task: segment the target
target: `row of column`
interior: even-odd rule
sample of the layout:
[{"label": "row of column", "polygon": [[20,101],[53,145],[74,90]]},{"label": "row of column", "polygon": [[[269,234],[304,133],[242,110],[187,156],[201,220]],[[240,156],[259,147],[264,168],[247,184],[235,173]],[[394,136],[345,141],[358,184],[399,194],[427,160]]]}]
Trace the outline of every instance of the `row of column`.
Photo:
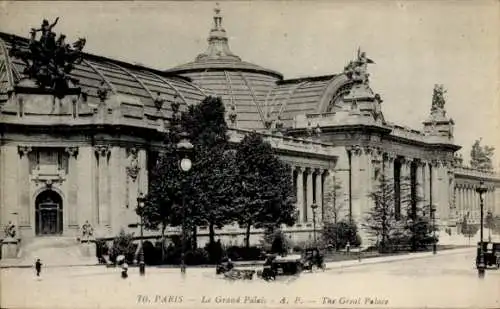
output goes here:
[{"label": "row of column", "polygon": [[[452,218],[454,199],[453,185],[454,179],[449,162],[434,160],[430,161],[402,156],[394,152],[384,152],[380,149],[372,147],[353,147],[348,148],[350,155],[350,165],[352,190],[351,194],[352,204],[352,215],[355,220],[362,220],[367,212],[374,206],[370,194],[376,190],[382,172],[386,179],[394,183],[412,186],[415,191],[411,193],[417,198],[416,206],[420,208],[432,203],[436,210],[436,220],[446,221]],[[396,209],[403,214],[404,209]]]},{"label": "row of column", "polygon": [[324,209],[324,186],[326,177],[331,174],[328,170],[322,169],[305,168],[298,166],[292,167],[292,176],[294,179],[293,183],[295,184],[297,204],[298,218],[297,223],[306,223],[313,222],[313,217],[314,217],[312,205],[317,204],[316,213],[316,222],[321,222],[323,217]]},{"label": "row of column", "polygon": [[[457,218],[459,221],[466,217],[471,222],[479,222],[480,218],[480,197],[476,190],[478,184],[459,184],[454,187],[455,195]],[[484,209],[483,207],[485,217],[488,210],[495,212],[496,197],[495,186],[489,186],[487,191],[483,194]]]}]

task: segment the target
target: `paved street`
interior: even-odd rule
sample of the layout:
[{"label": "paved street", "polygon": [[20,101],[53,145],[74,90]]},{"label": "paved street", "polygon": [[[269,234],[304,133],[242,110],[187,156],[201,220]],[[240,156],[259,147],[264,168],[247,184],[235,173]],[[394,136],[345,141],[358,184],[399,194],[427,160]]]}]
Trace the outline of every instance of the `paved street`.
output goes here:
[{"label": "paved street", "polygon": [[118,269],[108,269],[100,267],[45,268],[42,280],[35,279],[32,269],[1,269],[1,307],[40,308],[91,308],[100,307],[129,308],[133,307],[156,308],[207,306],[229,307],[253,305],[257,307],[275,307],[296,306],[345,308],[394,307],[490,307],[500,307],[500,270],[488,270],[484,280],[479,280],[474,266],[474,249],[466,251],[462,250],[452,254],[441,252],[437,255],[417,258],[411,260],[372,264],[341,268],[330,265],[326,272],[304,273],[297,277],[281,278],[276,282],[268,282],[258,279],[251,281],[229,281],[217,276],[212,268],[189,268],[186,276],[182,277],[178,269],[148,268],[146,277],[140,277],[136,268],[130,270],[130,277],[125,280],[120,278]]}]

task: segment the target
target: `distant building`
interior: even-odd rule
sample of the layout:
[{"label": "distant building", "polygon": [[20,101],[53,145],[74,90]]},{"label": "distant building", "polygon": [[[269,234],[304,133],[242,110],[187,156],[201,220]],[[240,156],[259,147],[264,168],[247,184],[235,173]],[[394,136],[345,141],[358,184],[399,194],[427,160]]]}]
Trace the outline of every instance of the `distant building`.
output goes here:
[{"label": "distant building", "polygon": [[[43,236],[61,235],[52,242],[81,236],[81,228],[87,220],[93,228],[95,237],[109,238],[138,220],[135,210],[138,194],[148,192],[148,173],[154,166],[160,146],[162,132],[167,128],[173,102],[179,103],[182,109],[199,102],[207,95],[221,96],[225,103],[232,141],[238,142],[248,130],[255,130],[265,135],[284,161],[292,167],[299,217],[297,225],[284,229],[296,241],[311,239],[313,214],[310,205],[318,204],[318,224],[329,219],[324,215],[332,204],[325,199],[336,184],[340,189],[335,194],[335,203],[343,206],[342,215],[359,223],[374,202],[368,197],[382,174],[394,180],[396,192],[403,177],[410,179],[413,194],[423,197],[422,203],[435,205],[439,226],[455,226],[457,221],[466,216],[477,222],[479,211],[478,198],[474,189],[482,178],[487,184],[486,207],[500,215],[499,175],[462,168],[455,159],[455,152],[461,148],[453,140],[454,121],[446,115],[442,89],[436,87],[436,99],[429,98],[430,111],[419,132],[387,121],[382,112],[382,97],[370,88],[368,66],[373,62],[361,51],[342,72],[326,76],[286,79],[279,73],[242,60],[231,52],[220,11],[216,10],[207,49],[192,62],[165,71],[161,71],[85,53],[82,61],[74,66],[70,76],[78,81],[73,87],[81,89],[81,93],[65,93],[61,100],[41,90],[32,78],[27,78],[26,64],[20,56],[8,55],[15,45],[28,46],[27,39],[0,32],[0,198],[1,226],[16,222],[21,240],[20,247],[31,245]],[[215,231],[225,243],[241,244],[243,230],[234,226]],[[205,237],[209,230],[200,226],[200,239]],[[396,213],[405,212],[396,200]],[[177,233],[173,227],[168,233]],[[256,243],[260,236],[251,239]]]}]

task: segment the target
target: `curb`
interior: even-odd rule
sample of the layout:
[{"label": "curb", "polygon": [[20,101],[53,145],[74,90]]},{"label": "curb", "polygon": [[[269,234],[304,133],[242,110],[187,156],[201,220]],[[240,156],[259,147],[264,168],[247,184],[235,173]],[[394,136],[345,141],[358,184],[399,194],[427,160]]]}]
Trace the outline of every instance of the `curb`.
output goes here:
[{"label": "curb", "polygon": [[[407,256],[406,258],[375,261],[364,262],[363,260],[356,264],[355,263],[347,265],[333,265],[329,267],[327,265],[326,270],[339,269],[355,267],[359,267],[367,265],[380,264],[386,263],[401,262],[412,260],[427,258],[438,256],[443,256],[439,252],[435,255],[427,252],[425,255],[411,256]],[[462,253],[468,251],[462,248],[457,249],[452,249],[444,250],[440,251],[440,252],[447,251],[445,255],[453,255]],[[472,249],[467,248],[468,250]]]}]

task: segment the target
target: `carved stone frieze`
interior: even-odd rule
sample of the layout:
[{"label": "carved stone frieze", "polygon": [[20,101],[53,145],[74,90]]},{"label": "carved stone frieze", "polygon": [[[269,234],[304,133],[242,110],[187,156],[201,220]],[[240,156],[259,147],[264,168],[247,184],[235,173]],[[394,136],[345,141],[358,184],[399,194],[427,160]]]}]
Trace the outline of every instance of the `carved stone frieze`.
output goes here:
[{"label": "carved stone frieze", "polygon": [[94,151],[100,156],[104,157],[108,156],[111,150],[110,146],[108,145],[97,145],[95,146],[94,147]]},{"label": "carved stone frieze", "polygon": [[18,148],[18,152],[21,157],[26,156],[32,151],[32,147],[31,146],[19,145]]},{"label": "carved stone frieze", "polygon": [[77,157],[79,148],[77,147],[66,147],[65,150],[66,154],[67,152],[70,157],[75,157],[75,158]]},{"label": "carved stone frieze", "polygon": [[383,155],[384,160],[386,161],[393,162],[396,158],[397,157],[396,153],[392,152],[385,152]]},{"label": "carved stone frieze", "polygon": [[131,148],[127,149],[127,156],[128,164],[126,168],[127,175],[135,182],[139,174],[140,169],[138,159],[138,150],[135,148]]},{"label": "carved stone frieze", "polygon": [[363,148],[359,145],[353,145],[351,146],[347,146],[346,149],[353,155],[359,156],[363,154]]}]

